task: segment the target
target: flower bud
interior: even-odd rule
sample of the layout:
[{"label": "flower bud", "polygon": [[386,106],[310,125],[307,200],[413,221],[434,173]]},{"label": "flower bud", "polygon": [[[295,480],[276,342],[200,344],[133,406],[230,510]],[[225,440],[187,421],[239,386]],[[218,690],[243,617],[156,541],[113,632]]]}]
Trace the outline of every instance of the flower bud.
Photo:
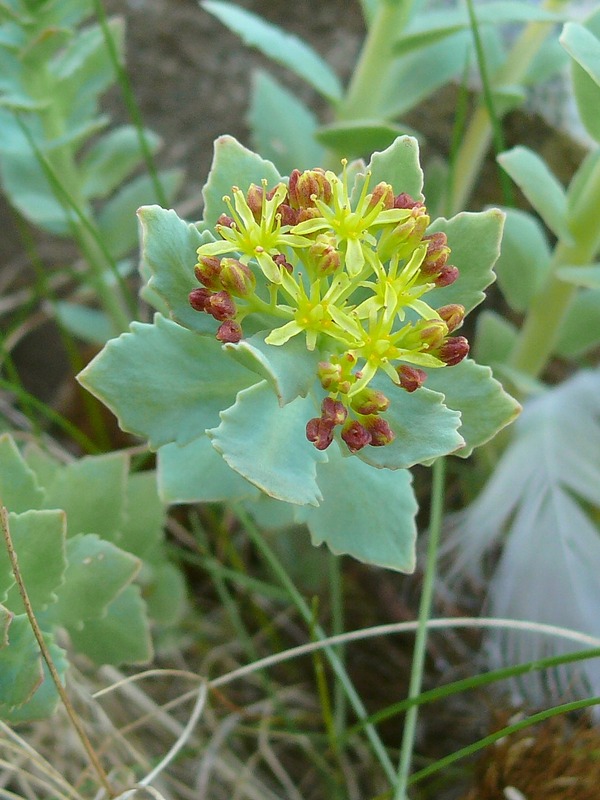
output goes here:
[{"label": "flower bud", "polygon": [[264,188],[253,183],[249,187],[246,197],[247,204],[256,222],[259,222],[262,216]]},{"label": "flower bud", "polygon": [[271,256],[274,263],[283,268],[289,273],[293,273],[293,267],[286,259],[285,255],[281,253]]},{"label": "flower bud", "polygon": [[419,201],[415,201],[409,194],[405,193],[401,193],[394,197],[393,207],[397,209],[410,209],[418,207],[422,207],[424,205]]},{"label": "flower bud", "polygon": [[386,420],[379,416],[374,415],[367,418],[364,422],[366,428],[371,437],[370,445],[376,447],[385,446],[394,441],[395,435]]},{"label": "flower bud", "polygon": [[354,453],[371,443],[371,435],[367,429],[362,424],[355,420],[348,420],[345,424],[342,430],[341,436],[351,452]]},{"label": "flower bud", "polygon": [[221,269],[220,280],[222,288],[231,294],[238,297],[245,297],[254,292],[256,285],[256,278],[250,267],[236,259],[232,258],[223,258],[221,262]]},{"label": "flower bud", "polygon": [[436,354],[447,366],[453,366],[458,364],[468,355],[470,347],[467,339],[463,336],[449,337],[439,349]]},{"label": "flower bud", "polygon": [[292,227],[300,222],[299,216],[300,212],[284,202],[278,206],[277,211],[280,217],[281,226],[288,226]]},{"label": "flower bud", "polygon": [[224,213],[219,216],[216,223],[217,227],[220,226],[230,228],[236,227],[233,219]]},{"label": "flower bud", "polygon": [[220,291],[210,295],[206,302],[204,310],[213,316],[217,321],[223,321],[234,318],[236,312],[236,306],[230,295],[225,291]]},{"label": "flower bud", "polygon": [[459,304],[449,304],[438,309],[437,308],[438,313],[447,326],[448,332],[452,332],[462,324],[465,316],[465,307]]},{"label": "flower bud", "polygon": [[330,397],[325,397],[322,403],[321,410],[321,418],[325,421],[330,423],[333,425],[342,425],[346,420],[347,414],[347,410],[342,402],[337,401]]},{"label": "flower bud", "polygon": [[439,274],[434,281],[435,285],[440,288],[450,285],[458,279],[459,275],[459,271],[457,267],[452,265],[444,265]]},{"label": "flower bud", "polygon": [[335,246],[335,238],[327,235],[319,235],[314,243],[308,249],[308,257],[316,272],[321,275],[328,275],[332,274],[339,269],[341,261],[339,252]]},{"label": "flower bud", "polygon": [[240,341],[242,337],[242,329],[240,324],[233,320],[225,320],[219,327],[216,334],[217,340],[223,343],[236,343]]},{"label": "flower bud", "polygon": [[314,198],[321,200],[327,204],[330,202],[332,195],[331,185],[327,179],[323,170],[319,169],[307,170],[302,172],[296,169],[290,174],[288,190],[291,208],[309,208],[314,207]]},{"label": "flower bud", "polygon": [[381,202],[382,211],[394,208],[395,199],[393,193],[393,189],[391,185],[385,182],[381,182],[376,185],[371,194],[371,198],[368,204],[369,210]]},{"label": "flower bud", "polygon": [[448,329],[446,323],[442,320],[433,319],[431,320],[425,320],[416,326],[420,341],[426,345],[428,350],[433,350],[440,347],[448,333]]},{"label": "flower bud", "polygon": [[415,391],[423,385],[427,377],[427,373],[423,370],[405,365],[399,365],[396,370],[398,375],[400,387],[410,393]]},{"label": "flower bud", "polygon": [[351,406],[358,414],[365,415],[372,415],[386,411],[389,407],[390,401],[382,391],[370,387],[366,387],[353,396],[351,400]]},{"label": "flower bud", "polygon": [[437,277],[446,263],[451,250],[447,243],[447,237],[445,233],[441,232],[437,232],[423,237],[422,241],[427,243],[427,251],[421,265],[421,271],[424,276],[431,277]]},{"label": "flower bud", "polygon": [[306,428],[306,438],[315,445],[316,449],[321,450],[327,449],[333,440],[333,431],[334,425],[330,422],[320,417],[309,419]]},{"label": "flower bud", "polygon": [[217,256],[201,256],[195,268],[195,275],[198,281],[204,286],[209,289],[217,290],[222,288],[220,283],[221,261]]},{"label": "flower bud", "polygon": [[190,304],[194,310],[202,312],[207,311],[207,303],[212,294],[210,290],[206,288],[198,288],[193,290],[189,293],[188,298]]}]

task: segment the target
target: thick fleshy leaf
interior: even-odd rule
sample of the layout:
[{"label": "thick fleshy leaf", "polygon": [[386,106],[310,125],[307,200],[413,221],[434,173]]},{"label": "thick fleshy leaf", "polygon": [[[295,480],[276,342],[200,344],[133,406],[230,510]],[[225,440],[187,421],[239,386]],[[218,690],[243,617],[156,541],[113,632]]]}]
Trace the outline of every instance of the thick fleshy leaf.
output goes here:
[{"label": "thick fleshy leaf", "polygon": [[275,530],[292,526],[296,523],[296,513],[299,507],[294,505],[277,500],[268,496],[261,492],[256,499],[251,499],[244,502],[244,506],[254,519],[256,523],[261,529],[270,530]]},{"label": "thick fleshy leaf", "polygon": [[[65,547],[66,535],[66,518],[64,512],[59,510],[32,510],[19,514],[9,514],[10,531],[22,578],[35,613],[43,611],[56,600],[56,593],[63,580],[66,567]],[[25,611],[17,586],[13,585],[8,594],[5,604],[13,613],[20,614]],[[4,549],[0,555],[0,562],[6,558]]]},{"label": "thick fleshy leaf", "polygon": [[0,718],[6,718],[6,714],[13,708],[20,706],[27,702],[42,682],[43,674],[40,650],[26,615],[23,614],[12,618],[8,630],[8,644],[0,649]]},{"label": "thick fleshy leaf", "polygon": [[0,650],[8,644],[8,629],[13,618],[13,614],[5,606],[0,604]]},{"label": "thick fleshy leaf", "polygon": [[596,11],[583,25],[571,21],[565,25],[560,40],[562,45],[574,60],[572,67],[572,78],[574,94],[581,119],[587,131],[596,141],[600,141],[600,122],[597,111],[600,100],[600,11]]},{"label": "thick fleshy leaf", "polygon": [[382,120],[354,120],[331,123],[320,127],[315,133],[316,139],[324,145],[349,158],[368,155],[376,150],[383,150],[391,145],[399,136],[406,135],[416,136],[415,131],[408,126]]},{"label": "thick fleshy leaf", "polygon": [[497,160],[519,188],[553,233],[565,242],[569,242],[571,237],[566,224],[567,211],[566,195],[563,187],[540,156],[523,146],[518,146],[499,155]]},{"label": "thick fleshy leaf", "polygon": [[274,163],[282,175],[290,174],[294,168],[302,170],[314,168],[323,162],[324,148],[313,138],[318,124],[315,115],[296,96],[277,82],[266,72],[259,70],[254,77],[249,115],[248,117],[252,133],[252,143],[257,152]]},{"label": "thick fleshy leaf", "polygon": [[521,312],[528,307],[534,295],[541,287],[547,274],[550,262],[550,250],[545,233],[536,218],[520,209],[504,209],[506,217],[500,255],[496,263],[495,269],[500,287],[509,305],[515,310]]},{"label": "thick fleshy leaf", "polygon": [[435,308],[452,303],[462,304],[468,313],[485,298],[484,290],[495,280],[493,267],[499,255],[504,221],[504,213],[498,209],[493,208],[479,213],[462,212],[449,220],[440,217],[429,227],[428,232],[443,231],[447,234],[448,243],[452,251],[448,262],[459,268],[460,276],[456,282],[444,288],[436,289],[427,295],[427,302]]},{"label": "thick fleshy leaf", "polygon": [[[126,184],[104,205],[98,217],[98,223],[99,233],[113,258],[121,258],[136,245],[138,234],[135,218],[136,211],[140,206],[157,202],[158,198],[154,182],[150,176],[142,175]],[[169,201],[174,198],[183,181],[184,175],[183,170],[173,169],[158,173],[158,179]]]},{"label": "thick fleshy leaf", "polygon": [[203,8],[218,18],[222,23],[239,36],[245,44],[257,48],[268,57],[294,72],[305,80],[329,100],[336,101],[342,97],[342,88],[338,78],[326,62],[311,48],[304,41],[238,6],[232,3],[215,0],[205,0],[201,4]]},{"label": "thick fleshy leaf", "polygon": [[276,396],[265,380],[240,392],[234,405],[221,413],[221,424],[208,432],[216,449],[233,469],[257,487],[274,498],[301,505],[317,505],[321,496],[316,480],[316,465],[327,457],[306,440],[305,430],[308,420],[316,415],[317,410],[312,398],[299,398],[283,407],[279,406]]},{"label": "thick fleshy leaf", "polygon": [[21,455],[12,437],[3,433],[0,437],[0,502],[10,511],[18,513],[31,509],[39,508],[42,504],[44,495],[43,489],[39,485],[35,475]]},{"label": "thick fleshy leaf", "polygon": [[125,503],[126,513],[117,538],[113,540],[119,547],[140,558],[144,558],[162,542],[166,514],[164,506],[158,495],[157,478],[155,470],[133,473],[128,477],[125,493]]},{"label": "thick fleshy leaf", "polygon": [[157,473],[160,495],[164,502],[168,504],[230,501],[259,495],[258,489],[232,470],[212,445],[211,440],[203,434],[186,445],[168,444],[160,448],[157,455],[158,463]]},{"label": "thick fleshy leaf", "polygon": [[59,508],[67,513],[68,531],[71,536],[80,533],[95,533],[109,541],[115,541],[124,519],[124,493],[129,467],[128,455],[119,451],[107,454],[87,457],[72,462],[64,466],[57,472],[53,481],[46,488],[47,494],[44,504],[44,508]]},{"label": "thick fleshy leaf", "polygon": [[[373,154],[366,168],[371,171],[370,186],[372,188],[382,181],[391,184],[396,194],[404,192],[409,194],[416,200],[422,200],[423,174],[419,161],[419,148],[416,138],[409,136],[400,136],[388,147],[384,150]],[[365,178],[359,175],[356,180],[352,195],[354,201],[358,198]]]},{"label": "thick fleshy leaf", "polygon": [[115,665],[148,663],[152,656],[152,647],[145,602],[141,599],[139,586],[127,586],[108,606],[105,616],[100,619],[87,620],[81,629],[71,628],[70,635],[73,644],[78,651],[83,653],[98,665],[107,664]]},{"label": "thick fleshy leaf", "polygon": [[485,310],[478,316],[476,328],[475,344],[472,351],[476,361],[490,366],[507,361],[516,343],[518,336],[518,329],[501,315],[489,310]]},{"label": "thick fleshy leaf", "polygon": [[555,274],[562,280],[573,285],[586,288],[600,288],[600,264],[591,264],[583,266],[564,266],[557,269]]},{"label": "thick fleshy leaf", "polygon": [[490,367],[479,365],[470,359],[466,359],[457,365],[429,371],[426,385],[431,389],[444,393],[446,406],[461,412],[461,425],[458,431],[465,441],[465,447],[457,451],[456,456],[468,457],[474,449],[492,438],[496,433],[515,419],[521,410],[519,403],[506,393],[500,383],[494,379]]},{"label": "thick fleshy leaf", "polygon": [[35,474],[38,484],[43,487],[51,484],[54,480],[58,471],[63,467],[63,464],[45,450],[41,448],[37,442],[29,442],[24,449],[23,454],[28,466]]},{"label": "thick fleshy leaf", "polygon": [[218,422],[219,411],[231,405],[237,392],[255,381],[255,376],[225,356],[218,340],[188,330],[157,314],[153,325],[133,322],[130,331],[109,342],[104,349],[78,376],[80,383],[99,398],[116,414],[123,429],[148,438],[151,447],[157,448],[171,441],[184,444],[198,437],[200,433]]},{"label": "thick fleshy leaf", "polygon": [[161,625],[170,626],[175,624],[181,617],[185,610],[187,603],[187,591],[185,579],[181,571],[174,564],[164,561],[153,567],[152,580],[143,587],[143,596],[147,609],[148,615],[153,622]]},{"label": "thick fleshy leaf", "polygon": [[318,466],[318,482],[324,498],[317,509],[308,509],[306,516],[313,543],[318,545],[324,542],[334,554],[348,554],[363,562],[404,572],[414,572],[416,531],[415,518],[418,506],[411,487],[411,475],[407,470],[391,471],[374,469],[355,457],[344,458],[340,455],[338,447],[334,442],[328,450],[329,461]]},{"label": "thick fleshy leaf", "polygon": [[114,599],[131,581],[139,570],[140,564],[139,560],[93,534],[74,536],[67,541],[66,552],[68,564],[63,585],[58,590],[58,602],[49,607],[49,615],[54,623],[79,630],[84,622],[104,616],[107,608]]},{"label": "thick fleshy leaf", "polygon": [[53,306],[54,314],[62,327],[81,340],[90,344],[103,346],[114,334],[114,328],[110,318],[104,311],[68,301],[58,301]]},{"label": "thick fleshy leaf", "polygon": [[156,292],[166,303],[174,320],[191,329],[214,334],[216,330],[216,322],[210,315],[198,312],[191,307],[188,300],[188,293],[199,286],[194,274],[194,267],[197,261],[196,249],[202,244],[210,240],[209,234],[201,233],[196,225],[187,223],[179,218],[175,211],[163,209],[159,206],[142,206],[137,212],[141,228],[142,264],[152,273],[148,286],[149,292]]},{"label": "thick fleshy leaf", "polygon": [[392,384],[387,377],[383,379],[376,377],[370,385],[384,392],[391,401],[390,407],[383,416],[397,437],[391,444],[380,447],[366,446],[354,456],[375,467],[393,470],[405,469],[419,463],[428,462],[440,456],[452,453],[464,446],[464,441],[458,431],[461,423],[459,412],[451,409],[444,405],[444,395],[423,387],[414,392],[410,393]]},{"label": "thick fleshy leaf", "polygon": [[307,351],[304,336],[293,338],[281,346],[275,346],[264,343],[267,333],[262,332],[233,345],[225,345],[224,349],[230,353],[233,358],[245,367],[268,381],[277,395],[281,405],[285,405],[299,396],[306,396],[316,379],[316,372],[320,356],[318,351]]},{"label": "thick fleshy leaf", "polygon": [[[42,682],[25,704],[17,706],[5,712],[4,708],[0,702],[0,717],[12,725],[34,721],[47,718],[54,712],[60,699],[57,689],[45,663],[42,660]],[[44,639],[57,672],[63,685],[68,667],[67,653],[56,644],[53,636],[49,634],[44,634]],[[0,699],[3,692],[0,687]],[[4,668],[0,666],[0,674]]]},{"label": "thick fleshy leaf", "polygon": [[212,165],[203,192],[205,206],[204,211],[204,220],[208,226],[213,227],[222,213],[226,213],[227,209],[223,201],[223,196],[231,196],[232,186],[238,186],[245,192],[252,182],[260,186],[262,179],[267,180],[270,189],[281,180],[281,176],[272,162],[266,160],[241,145],[234,137],[226,135],[216,139],[214,145],[214,155]]},{"label": "thick fleshy leaf", "polygon": [[569,358],[580,356],[600,342],[600,289],[584,289],[578,292],[561,327],[560,335],[555,352],[562,357]]}]

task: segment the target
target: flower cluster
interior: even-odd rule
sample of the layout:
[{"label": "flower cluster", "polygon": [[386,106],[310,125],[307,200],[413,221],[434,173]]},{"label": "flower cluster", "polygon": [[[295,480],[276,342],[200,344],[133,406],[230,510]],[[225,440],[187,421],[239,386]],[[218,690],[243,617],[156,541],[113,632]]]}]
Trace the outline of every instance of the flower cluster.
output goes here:
[{"label": "flower cluster", "polygon": [[381,181],[369,192],[370,175],[358,176],[353,192],[349,192],[346,162],[341,177],[319,169],[292,172],[287,186],[283,182],[270,189],[252,184],[245,194],[238,186],[224,199],[228,212],[220,217],[215,229],[220,239],[200,246],[195,273],[201,286],[190,293],[190,302],[194,309],[211,315],[220,323],[216,336],[223,343],[237,343],[243,337],[243,322],[251,313],[268,320],[266,343],[277,347],[302,334],[308,349],[322,355],[316,375],[326,395],[321,404],[321,415],[307,422],[306,436],[319,450],[329,447],[337,427],[351,453],[368,445],[383,446],[394,440],[394,433],[381,415],[390,405],[387,395],[369,385],[380,370],[397,386],[409,393],[418,389],[427,378],[424,369],[456,365],[468,354],[469,346],[464,336],[450,336],[462,323],[466,309],[457,303],[435,309],[422,298],[433,289],[454,283],[459,270],[448,262],[450,251],[445,233],[426,234],[430,221],[425,205],[404,193],[395,195],[391,185]]}]

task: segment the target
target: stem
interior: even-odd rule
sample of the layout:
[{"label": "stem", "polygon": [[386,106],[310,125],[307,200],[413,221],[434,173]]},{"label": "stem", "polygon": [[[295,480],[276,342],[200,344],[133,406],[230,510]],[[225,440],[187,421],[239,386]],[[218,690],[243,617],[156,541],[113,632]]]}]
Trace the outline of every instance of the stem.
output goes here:
[{"label": "stem", "polygon": [[534,377],[541,373],[553,351],[560,334],[562,324],[577,292],[577,286],[561,281],[556,275],[556,270],[561,266],[590,264],[600,246],[600,228],[597,223],[600,206],[600,160],[595,166],[581,190],[569,214],[571,234],[575,240],[573,244],[558,243],[552,258],[548,280],[542,289],[533,299],[510,362],[511,366]]},{"label": "stem", "polygon": [[[343,577],[341,566],[341,557],[329,554],[329,578],[332,622],[332,635],[342,634],[344,630],[344,610]],[[334,687],[334,700],[335,726],[338,741],[342,741],[346,726],[346,706],[344,689],[338,680]],[[342,664],[344,664],[345,653],[342,645],[335,650]]]},{"label": "stem", "polygon": [[6,546],[14,577],[28,618],[42,655],[71,722],[86,752],[100,783],[109,797],[114,797],[114,793],[104,770],[81,722],[63,686],[36,618],[21,574],[9,527],[8,512],[5,506],[0,506],[0,519]]},{"label": "stem", "polygon": [[[426,565],[418,619],[419,625],[416,635],[408,695],[409,700],[417,698],[421,692],[423,672],[426,652],[427,634],[427,624],[430,619],[436,571],[436,564],[441,532],[444,501],[445,469],[445,458],[437,458],[433,466],[433,479],[430,515],[430,526]],[[407,800],[407,789],[411,765],[419,706],[415,704],[408,708],[405,718],[398,771],[398,777],[394,794],[394,800]]]},{"label": "stem", "polygon": [[[489,148],[493,134],[492,126],[487,109],[480,100],[457,154],[453,169],[455,177],[448,202],[448,215],[453,215],[464,209],[480,172],[482,162]],[[492,84],[496,86],[520,84],[535,55],[547,37],[552,23],[546,22],[532,22],[527,25],[508,54],[504,64],[493,77]],[[562,0],[548,0],[542,7],[551,12],[560,6]]]},{"label": "stem", "polygon": [[368,118],[378,110],[383,84],[382,78],[394,56],[394,46],[395,40],[408,21],[415,0],[380,0],[376,14],[365,41],[345,97],[339,107],[337,117],[339,121]]}]

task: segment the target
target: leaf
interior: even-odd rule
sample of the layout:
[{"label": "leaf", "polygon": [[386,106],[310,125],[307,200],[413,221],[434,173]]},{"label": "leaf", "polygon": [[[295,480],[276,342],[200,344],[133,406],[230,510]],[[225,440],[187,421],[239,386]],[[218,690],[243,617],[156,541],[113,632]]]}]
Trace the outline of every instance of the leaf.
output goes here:
[{"label": "leaf", "polygon": [[580,287],[600,289],[600,264],[592,264],[583,266],[571,266],[567,265],[558,268],[555,273],[557,277],[566,282]]},{"label": "leaf", "polygon": [[163,530],[166,519],[164,506],[158,495],[157,478],[155,470],[149,470],[128,475],[125,491],[125,506],[126,510],[125,519],[120,528],[119,535],[113,539],[118,546],[139,558],[145,558],[163,542]]},{"label": "leaf", "polygon": [[[45,611],[49,605],[56,601],[56,593],[62,582],[66,567],[65,547],[66,535],[66,516],[62,510],[32,510],[19,514],[9,513],[10,531],[22,578],[35,613]],[[12,611],[20,615],[25,611],[18,588],[15,584],[9,591],[5,604]],[[5,550],[0,553],[0,562],[6,558]]]},{"label": "leaf", "polygon": [[[123,256],[133,248],[137,242],[136,212],[140,206],[155,203],[158,199],[154,183],[151,176],[143,175],[134,179],[120,189],[103,207],[98,217],[98,230],[113,258],[119,258]],[[158,178],[163,189],[169,200],[173,199],[183,181],[184,173],[178,169],[159,171]]]},{"label": "leaf", "polygon": [[343,153],[345,157],[352,157],[367,156],[375,150],[382,150],[390,146],[399,136],[404,135],[416,136],[416,132],[407,125],[396,124],[382,120],[353,120],[333,123],[319,127],[315,134],[317,141],[329,148],[339,153]]},{"label": "leaf", "polygon": [[305,430],[307,421],[316,415],[316,407],[311,399],[299,398],[280,408],[277,398],[265,380],[238,393],[235,404],[221,413],[221,424],[208,432],[214,447],[223,457],[230,467],[267,494],[277,499],[300,505],[317,505],[321,496],[316,480],[316,465],[327,457],[306,440]]},{"label": "leaf", "polygon": [[521,408],[520,404],[505,392],[501,384],[494,379],[490,368],[477,364],[471,359],[466,359],[455,366],[430,370],[427,379],[427,387],[444,395],[444,403],[449,407],[460,412],[461,420],[459,432],[465,441],[466,445],[454,454],[463,458],[468,457],[475,448],[490,440],[503,428],[514,420],[520,412]]},{"label": "leaf", "polygon": [[149,617],[156,623],[161,625],[172,626],[180,619],[186,608],[187,592],[184,576],[176,566],[167,561],[155,567],[152,582],[144,588],[144,600],[146,604]]},{"label": "leaf", "polygon": [[8,630],[8,644],[0,648],[0,718],[5,719],[7,715],[13,708],[21,706],[29,700],[42,682],[43,676],[41,657],[38,645],[26,615],[23,614],[12,618]]},{"label": "leaf", "polygon": [[195,439],[203,431],[217,424],[219,411],[231,405],[237,392],[255,381],[254,375],[225,356],[217,339],[189,331],[157,314],[153,325],[133,322],[129,332],[109,342],[78,376],[79,382],[101,400],[116,414],[123,429],[147,438],[154,449],[172,441],[182,445]]},{"label": "leaf", "polygon": [[[42,661],[42,682],[25,704],[13,708],[5,713],[3,706],[0,703],[0,716],[9,724],[14,725],[44,719],[53,714],[59,702],[59,694],[46,664]],[[64,684],[66,673],[69,665],[66,652],[56,644],[52,635],[45,634],[44,639],[49,650],[51,658],[60,680]],[[0,688],[0,698],[3,692]]]},{"label": "leaf", "polygon": [[[96,140],[81,160],[80,169],[83,183],[82,192],[86,198],[105,198],[121,185],[130,174],[143,160],[137,128],[132,125],[123,125],[111,130]],[[150,152],[155,153],[160,145],[160,137],[149,130],[144,130],[143,134]]]},{"label": "leaf", "polygon": [[86,655],[97,665],[145,664],[152,658],[152,647],[145,604],[141,597],[139,586],[127,586],[109,605],[103,618],[87,620],[82,629],[70,629],[70,637],[75,648]]},{"label": "leaf", "polygon": [[158,482],[161,499],[168,504],[233,501],[258,494],[256,488],[229,467],[222,457],[214,448],[206,434],[202,435],[183,446],[168,444],[158,450]]},{"label": "leaf", "polygon": [[296,512],[298,507],[291,504],[276,500],[260,492],[255,498],[249,499],[244,502],[244,507],[253,518],[256,523],[261,529],[270,530],[275,530],[290,527],[296,524]]},{"label": "leaf", "polygon": [[134,578],[140,567],[139,560],[109,542],[104,541],[94,534],[80,534],[68,539],[66,547],[67,565],[64,582],[58,592],[58,601],[49,608],[49,617],[55,624],[80,631],[84,622],[104,617],[108,607],[116,597]]},{"label": "leaf", "polygon": [[565,358],[572,358],[580,356],[600,342],[600,289],[585,289],[578,292],[562,324],[557,344],[555,348],[555,354]]},{"label": "leaf", "polygon": [[423,387],[411,393],[393,385],[387,377],[383,378],[376,377],[370,385],[383,391],[391,401],[389,409],[385,412],[384,417],[397,437],[391,444],[381,447],[367,446],[358,452],[355,457],[375,467],[393,470],[405,469],[419,463],[427,462],[440,456],[452,453],[464,446],[464,440],[458,432],[460,425],[460,414],[444,405],[444,395]]},{"label": "leaf", "polygon": [[14,615],[4,606],[0,604],[0,650],[4,647],[8,645],[8,630]]},{"label": "leaf", "polygon": [[418,506],[411,487],[411,474],[405,470],[394,471],[374,470],[356,457],[342,458],[335,443],[328,450],[329,461],[318,466],[318,482],[324,498],[317,509],[309,508],[306,519],[314,546],[325,542],[333,554],[348,554],[363,562],[404,572],[414,572],[416,531],[415,518]]},{"label": "leaf", "polygon": [[173,319],[188,328],[202,332],[216,332],[215,320],[209,315],[196,311],[189,305],[188,296],[191,291],[199,286],[194,274],[194,267],[197,261],[196,249],[207,240],[207,234],[201,234],[196,225],[187,223],[179,218],[175,211],[163,209],[157,205],[141,207],[137,213],[141,225],[142,263],[151,274],[148,286],[151,292],[156,292],[167,304]]},{"label": "leaf", "polygon": [[535,217],[518,209],[507,208],[503,209],[506,216],[501,251],[495,266],[498,282],[505,298],[513,310],[522,312],[527,309],[537,291],[542,287],[549,270],[551,253],[544,231]]},{"label": "leaf", "polygon": [[479,314],[477,320],[475,341],[473,352],[476,361],[492,366],[496,364],[508,361],[518,337],[518,329],[501,315],[493,311],[485,310]]},{"label": "leaf", "polygon": [[282,406],[292,401],[299,396],[305,397],[315,382],[320,355],[318,351],[307,351],[303,337],[295,337],[283,345],[277,346],[266,344],[265,339],[269,332],[259,333],[247,339],[241,340],[238,344],[224,345],[224,349],[240,364],[268,381]]},{"label": "leaf", "polygon": [[123,522],[125,510],[124,505],[124,494],[129,468],[129,460],[126,453],[118,451],[97,456],[89,456],[70,462],[57,471],[53,481],[45,487],[47,492],[44,508],[60,508],[66,512],[70,536],[81,533],[95,533],[109,541],[114,541]]},{"label": "leaf", "polygon": [[253,182],[259,186],[264,178],[271,188],[280,181],[281,177],[274,165],[241,145],[236,139],[230,136],[219,136],[214,143],[214,153],[213,160],[207,181],[202,192],[204,200],[204,221],[208,226],[213,227],[222,213],[228,211],[223,200],[223,196],[231,196],[232,186],[238,186],[245,192]]},{"label": "leaf", "polygon": [[449,220],[440,217],[428,228],[428,232],[443,231],[447,234],[448,243],[451,248],[450,263],[458,267],[461,276],[456,282],[446,287],[433,290],[428,296],[428,301],[435,309],[452,302],[464,305],[467,313],[485,299],[484,290],[496,279],[492,268],[499,256],[504,220],[504,215],[501,210],[493,208],[483,212],[473,213],[462,212]]},{"label": "leaf", "polygon": [[39,508],[42,504],[44,496],[44,491],[38,483],[34,472],[27,464],[25,460],[21,455],[12,437],[3,433],[0,437],[0,503],[10,511],[18,513],[32,509]]},{"label": "leaf", "polygon": [[259,49],[263,54],[299,75],[330,101],[340,100],[342,96],[342,88],[338,78],[325,61],[308,45],[304,41],[238,6],[231,3],[214,0],[205,0],[200,5],[207,11],[215,16],[225,25],[242,39],[246,45]]},{"label": "leaf", "polygon": [[[506,537],[507,541],[491,584],[489,599],[492,615],[558,625],[599,637],[600,629],[597,611],[600,595],[597,577],[600,570],[600,539],[598,530],[586,508],[600,506],[600,371],[582,371],[573,378],[527,403],[523,413],[513,429],[513,439],[484,490],[473,504],[454,518],[447,556],[453,562],[450,579],[465,575],[488,581],[482,570],[486,553]],[[538,659],[549,652],[563,652],[572,646],[556,637],[544,637],[528,630],[525,637],[517,633],[491,634],[487,640],[496,660],[501,657],[509,663]],[[600,690],[599,674],[587,661],[583,668],[593,685],[594,694]],[[539,684],[528,684],[533,691],[533,698],[539,700]]]},{"label": "leaf", "polygon": [[[385,150],[373,154],[367,167],[371,171],[370,186],[373,187],[382,181],[391,184],[396,194],[403,192],[410,194],[415,200],[422,200],[423,174],[419,160],[419,148],[417,140],[410,136],[400,136]],[[352,198],[356,199],[361,190],[364,179],[358,175],[352,193]]]},{"label": "leaf", "polygon": [[574,22],[567,23],[560,38],[560,42],[574,60],[572,64],[572,84],[579,114],[586,129],[593,139],[600,142],[600,122],[598,118],[597,109],[600,102],[600,62],[599,58],[600,42],[600,11],[595,11],[586,21],[584,26]]},{"label": "leaf", "polygon": [[521,145],[500,154],[497,159],[501,166],[506,171],[547,225],[557,237],[568,243],[572,240],[567,227],[567,205],[565,191],[560,183],[539,155]]},{"label": "leaf", "polygon": [[86,343],[98,345],[103,345],[110,339],[114,332],[113,326],[107,314],[103,311],[68,301],[57,301],[53,306],[54,313],[60,325],[70,333]]},{"label": "leaf", "polygon": [[248,119],[252,134],[252,142],[255,150],[275,164],[280,173],[289,175],[294,168],[302,170],[314,168],[323,162],[324,150],[314,137],[317,126],[317,120],[314,114],[293,94],[282,86],[264,71],[260,70],[254,74]]}]

